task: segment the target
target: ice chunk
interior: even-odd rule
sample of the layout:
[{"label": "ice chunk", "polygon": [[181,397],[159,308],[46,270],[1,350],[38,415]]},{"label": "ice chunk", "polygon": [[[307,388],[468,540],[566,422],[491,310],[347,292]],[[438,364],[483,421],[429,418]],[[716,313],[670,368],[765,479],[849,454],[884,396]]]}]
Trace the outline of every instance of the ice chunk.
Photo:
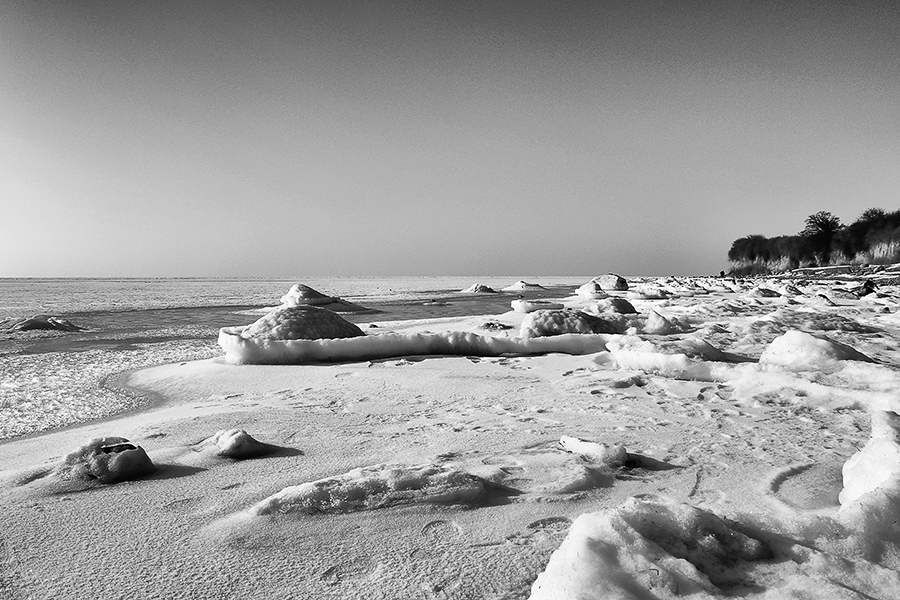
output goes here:
[{"label": "ice chunk", "polygon": [[596,280],[591,280],[577,288],[576,293],[579,297],[590,300],[593,299],[604,299],[610,297]]},{"label": "ice chunk", "polygon": [[274,340],[318,339],[346,338],[366,335],[358,327],[331,311],[317,307],[298,305],[300,306],[284,307],[273,310],[242,331],[241,336],[245,338],[258,338]]},{"label": "ice chunk", "polygon": [[629,289],[629,286],[626,279],[615,273],[610,273],[597,277],[592,280],[598,283],[603,290],[625,291]]},{"label": "ice chunk", "polygon": [[679,324],[663,316],[655,310],[651,310],[644,325],[643,330],[645,334],[662,335],[666,335],[681,332],[684,328]]},{"label": "ice chunk", "polygon": [[511,301],[511,306],[514,311],[522,313],[530,313],[539,310],[560,310],[564,308],[563,304],[540,300],[530,300],[519,299]]},{"label": "ice chunk", "polygon": [[107,484],[140,478],[155,471],[155,467],[143,448],[122,437],[109,436],[92,439],[82,446],[67,455],[54,472],[60,479],[78,479],[87,481],[94,480]]},{"label": "ice chunk", "polygon": [[602,317],[593,315],[580,311],[558,310],[539,310],[529,314],[522,322],[520,330],[521,337],[528,338],[573,333],[589,334],[594,333],[622,333],[625,328],[623,322],[610,316]]},{"label": "ice chunk", "polygon": [[689,505],[631,498],[621,508],[582,515],[575,520],[566,539],[552,556],[545,570],[533,584],[531,600],[578,598],[584,600],[651,598],[670,598],[696,595],[701,598],[718,597],[730,588],[739,589],[744,585],[748,564],[772,558],[773,553],[767,544],[738,531],[714,514]]},{"label": "ice chunk", "polygon": [[811,334],[796,330],[790,330],[773,340],[760,356],[759,364],[777,365],[793,371],[816,370],[835,365],[836,361],[851,360],[869,362],[874,362],[872,359],[845,344],[833,340],[822,334]]},{"label": "ice chunk", "polygon": [[251,507],[248,512],[253,515],[296,512],[310,514],[325,512],[343,512],[384,508],[396,505],[419,503],[461,504],[476,505],[485,498],[486,490],[482,481],[473,475],[446,467],[432,464],[418,465],[381,464],[354,469],[342,475],[305,483],[286,488]]},{"label": "ice chunk", "polygon": [[488,286],[481,284],[476,283],[468,288],[461,290],[460,294],[461,293],[497,293],[496,291]]},{"label": "ice chunk", "polygon": [[[891,488],[900,493],[900,417],[897,413],[885,411],[874,411],[872,417],[871,437],[862,449],[853,455],[843,466],[843,488],[839,495],[840,504],[845,507],[880,488]],[[893,510],[900,510],[899,503]]]}]

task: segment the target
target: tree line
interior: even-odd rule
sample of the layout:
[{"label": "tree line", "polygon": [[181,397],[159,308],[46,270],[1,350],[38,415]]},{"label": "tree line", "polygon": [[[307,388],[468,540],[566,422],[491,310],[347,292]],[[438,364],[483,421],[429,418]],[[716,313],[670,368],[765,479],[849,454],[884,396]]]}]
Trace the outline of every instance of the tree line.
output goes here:
[{"label": "tree line", "polygon": [[820,211],[807,217],[804,230],[795,235],[786,235],[769,238],[756,234],[734,240],[727,257],[732,263],[731,273],[741,275],[783,271],[808,266],[824,266],[838,264],[880,264],[900,262],[900,211],[888,212],[879,208],[869,208],[857,220],[849,225],[843,225],[838,217],[827,211]]}]

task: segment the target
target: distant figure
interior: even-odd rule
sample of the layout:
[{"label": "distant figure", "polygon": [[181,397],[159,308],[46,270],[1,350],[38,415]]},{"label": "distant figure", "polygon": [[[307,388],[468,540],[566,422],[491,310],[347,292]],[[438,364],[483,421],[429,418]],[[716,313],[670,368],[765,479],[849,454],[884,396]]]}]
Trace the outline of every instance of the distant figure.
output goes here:
[{"label": "distant figure", "polygon": [[725,271],[723,270],[721,270],[719,276],[720,278],[724,278],[725,276]]},{"label": "distant figure", "polygon": [[857,287],[852,290],[857,296],[862,297],[870,294],[874,292],[877,286],[871,279],[867,279],[862,286]]}]

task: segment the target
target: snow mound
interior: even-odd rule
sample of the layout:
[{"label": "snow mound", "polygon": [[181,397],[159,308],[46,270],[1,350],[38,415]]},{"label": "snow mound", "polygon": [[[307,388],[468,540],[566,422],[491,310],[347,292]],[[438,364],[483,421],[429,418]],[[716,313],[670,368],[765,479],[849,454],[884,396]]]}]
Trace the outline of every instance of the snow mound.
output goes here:
[{"label": "snow mound", "polygon": [[[843,488],[839,495],[841,506],[846,507],[881,488],[881,493],[890,493],[900,500],[900,417],[897,413],[885,411],[875,411],[872,415],[871,437],[864,447],[852,456],[843,466]],[[900,502],[893,510],[900,509]]]},{"label": "snow mound", "polygon": [[578,287],[575,293],[580,297],[589,300],[609,298],[609,296],[597,281],[592,280]]},{"label": "snow mound", "polygon": [[242,335],[243,328],[226,327],[219,330],[218,342],[231,362],[239,364],[298,364],[322,362],[355,361],[414,355],[449,355],[500,356],[506,354],[539,354],[558,352],[578,355],[599,352],[606,349],[607,336],[575,334],[529,339],[515,337],[496,337],[467,332],[452,331],[439,333],[389,333],[337,339],[304,339],[282,340],[247,338]]},{"label": "snow mound", "polygon": [[522,313],[530,313],[539,310],[560,310],[564,308],[563,304],[548,301],[538,300],[528,300],[519,299],[511,301],[511,306],[514,311]]},{"label": "snow mound", "polygon": [[237,459],[248,459],[271,453],[273,448],[269,445],[256,440],[245,431],[240,429],[231,429],[229,430],[221,430],[197,445],[197,450],[214,449],[215,455]]},{"label": "snow mound", "polygon": [[625,461],[627,456],[625,447],[619,444],[611,446],[596,442],[592,442],[569,436],[562,436],[560,439],[560,446],[568,452],[583,455],[589,457],[597,462],[603,463],[612,468],[620,467]]},{"label": "snow mound", "polygon": [[609,311],[621,314],[637,314],[637,311],[633,305],[624,298],[611,297],[609,298],[600,300],[591,308],[591,312],[602,312]]},{"label": "snow mound", "polygon": [[298,283],[292,286],[286,295],[281,297],[281,304],[286,307],[307,306],[319,306],[333,303],[337,299],[326,295],[306,285]]},{"label": "snow mound", "polygon": [[460,291],[460,293],[479,293],[477,294],[486,293],[497,293],[496,291],[488,286],[481,284],[476,283],[469,287]]},{"label": "snow mound", "polygon": [[604,275],[593,278],[591,281],[599,285],[602,290],[621,291],[625,291],[629,289],[627,281],[621,276],[614,273],[609,273]]},{"label": "snow mound", "polygon": [[540,285],[535,283],[531,283],[520,280],[515,283],[509,286],[502,288],[501,291],[526,291],[533,290],[535,291],[547,289]]},{"label": "snow mound", "polygon": [[286,488],[251,507],[248,511],[251,515],[267,515],[277,513],[297,513],[312,514],[326,512],[344,512],[385,508],[398,505],[425,503],[477,505],[486,497],[486,490],[482,481],[476,477],[464,472],[433,464],[415,465],[380,464],[372,466],[354,469],[342,475],[305,483]]},{"label": "snow mound", "polygon": [[305,339],[330,339],[356,337],[365,335],[357,326],[328,310],[311,306],[298,306],[279,308],[270,312],[242,331],[241,336],[248,339],[290,340]]},{"label": "snow mound", "polygon": [[665,335],[683,332],[685,328],[676,320],[671,320],[663,316],[655,310],[651,310],[643,327],[643,332],[647,334],[660,335]]},{"label": "snow mound", "polygon": [[776,365],[792,371],[816,370],[835,366],[837,361],[850,360],[868,362],[876,362],[848,345],[833,340],[822,334],[811,334],[796,330],[789,330],[772,341],[761,354],[759,362],[765,365]]},{"label": "snow mound", "polygon": [[766,543],[735,530],[730,524],[713,514],[689,505],[630,498],[621,508],[581,515],[574,521],[567,537],[551,557],[545,570],[533,584],[530,599],[537,600],[577,598],[581,600],[694,597],[704,598],[725,596],[731,590],[738,591],[745,585],[749,564],[773,558],[773,552]]},{"label": "snow mound", "polygon": [[610,334],[623,332],[625,328],[622,322],[614,318],[597,316],[580,311],[558,310],[538,310],[527,315],[520,326],[520,337],[527,338],[550,336],[571,333],[584,334],[599,333]]},{"label": "snow mound", "polygon": [[107,484],[136,479],[154,472],[156,468],[144,450],[123,437],[110,436],[91,439],[84,445],[65,456],[61,464],[56,469],[54,474],[61,479],[75,479],[87,481],[95,480]]}]

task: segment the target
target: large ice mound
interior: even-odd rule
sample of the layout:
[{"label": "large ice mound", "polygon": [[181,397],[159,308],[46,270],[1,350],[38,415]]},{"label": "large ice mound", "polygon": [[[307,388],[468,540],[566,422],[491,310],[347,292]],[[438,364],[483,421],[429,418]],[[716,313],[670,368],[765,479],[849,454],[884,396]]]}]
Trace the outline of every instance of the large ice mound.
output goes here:
[{"label": "large ice mound", "polygon": [[144,450],[123,437],[110,436],[91,439],[84,445],[66,455],[61,464],[56,468],[55,473],[60,479],[75,479],[87,481],[93,480],[108,484],[139,478],[151,474],[156,468]]},{"label": "large ice mound", "polygon": [[551,336],[570,333],[581,334],[611,334],[622,333],[625,328],[622,322],[611,316],[604,317],[590,314],[581,311],[561,310],[538,310],[528,314],[521,324],[520,331],[520,336],[524,338]]},{"label": "large ice mound", "polygon": [[299,305],[279,308],[270,312],[242,331],[241,336],[245,338],[260,338],[274,340],[318,339],[329,339],[354,337],[366,335],[357,326],[347,321],[336,314],[328,310],[311,306]]},{"label": "large ice mound", "polygon": [[265,515],[277,513],[300,513],[343,512],[384,508],[397,505],[421,503],[459,504],[476,505],[485,498],[486,490],[484,484],[479,478],[464,472],[433,464],[415,465],[380,464],[351,470],[345,474],[289,487],[259,502],[247,511],[252,515]]},{"label": "large ice mound", "polygon": [[850,346],[833,340],[823,334],[811,334],[796,330],[789,330],[771,342],[761,355],[759,360],[760,364],[777,365],[792,371],[816,370],[826,366],[833,366],[837,361],[850,360],[868,362],[874,362],[871,358],[859,352]]},{"label": "large ice mound", "polygon": [[735,530],[730,524],[713,514],[686,504],[631,498],[621,508],[581,515],[573,522],[568,536],[551,558],[544,572],[539,575],[532,588],[531,600],[560,599],[599,600],[635,598],[716,597],[724,591],[739,591],[747,582],[748,564],[773,558],[773,553],[766,543]]}]

